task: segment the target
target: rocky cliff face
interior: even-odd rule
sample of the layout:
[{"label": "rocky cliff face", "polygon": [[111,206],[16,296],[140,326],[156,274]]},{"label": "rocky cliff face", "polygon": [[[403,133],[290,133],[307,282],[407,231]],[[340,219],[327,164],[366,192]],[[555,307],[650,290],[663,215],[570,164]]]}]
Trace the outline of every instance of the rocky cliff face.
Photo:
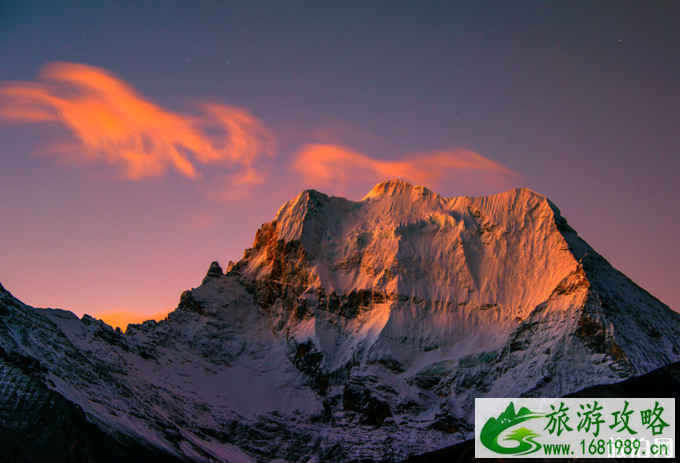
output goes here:
[{"label": "rocky cliff face", "polygon": [[[397,180],[378,185],[359,203],[307,190],[283,206],[273,222],[263,225],[241,261],[229,264],[226,273],[214,262],[200,287],[182,293],[178,308],[163,321],[132,325],[123,334],[86,315],[82,320],[65,311],[35,309],[24,305],[4,291],[0,294],[0,341],[3,369],[19,361],[29,365],[1,384],[3,407],[13,407],[16,382],[29,381],[81,408],[88,421],[112,437],[179,458],[197,461],[395,461],[465,440],[471,433],[474,398],[486,396],[560,396],[597,384],[613,383],[680,360],[680,316],[620,273],[579,238],[548,199],[523,188],[484,198],[444,198],[426,189]],[[14,429],[18,424],[6,421],[3,429]]]}]

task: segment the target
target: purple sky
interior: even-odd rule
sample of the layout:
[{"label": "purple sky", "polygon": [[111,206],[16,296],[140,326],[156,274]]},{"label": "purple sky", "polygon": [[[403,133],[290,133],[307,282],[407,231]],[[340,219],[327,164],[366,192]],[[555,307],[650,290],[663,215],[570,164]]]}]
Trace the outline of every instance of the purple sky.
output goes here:
[{"label": "purple sky", "polygon": [[199,284],[212,259],[225,264],[241,257],[261,223],[271,221],[280,206],[306,187],[359,200],[375,183],[401,175],[447,196],[492,194],[523,185],[552,199],[581,236],[622,272],[674,309],[680,311],[680,188],[677,178],[680,173],[680,7],[677,2],[355,2],[152,2],[58,2],[0,3],[0,282],[25,303],[96,315],[124,311],[147,315],[174,309],[182,291]]}]

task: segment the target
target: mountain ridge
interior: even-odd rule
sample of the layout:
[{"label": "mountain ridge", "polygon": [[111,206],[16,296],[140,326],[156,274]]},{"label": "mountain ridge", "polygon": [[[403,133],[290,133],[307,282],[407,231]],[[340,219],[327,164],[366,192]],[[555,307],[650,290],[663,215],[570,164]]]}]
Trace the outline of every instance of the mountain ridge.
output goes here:
[{"label": "mountain ridge", "polygon": [[[464,441],[471,435],[474,397],[559,396],[598,384],[615,383],[680,360],[680,316],[612,267],[575,233],[548,198],[524,188],[486,197],[445,198],[425,188],[394,180],[377,185],[359,202],[306,190],[281,207],[273,221],[262,225],[242,259],[223,268],[212,262],[201,285],[181,294],[179,305],[164,321],[130,324],[124,334],[87,315],[80,319],[65,311],[30,308],[0,290],[0,346],[7,355],[41,367],[24,371],[3,362],[18,377],[32,378],[81,408],[89,420],[113,437],[131,438],[142,445],[191,461],[350,461],[357,460],[394,461]],[[0,383],[0,401],[10,407],[13,384]]]}]

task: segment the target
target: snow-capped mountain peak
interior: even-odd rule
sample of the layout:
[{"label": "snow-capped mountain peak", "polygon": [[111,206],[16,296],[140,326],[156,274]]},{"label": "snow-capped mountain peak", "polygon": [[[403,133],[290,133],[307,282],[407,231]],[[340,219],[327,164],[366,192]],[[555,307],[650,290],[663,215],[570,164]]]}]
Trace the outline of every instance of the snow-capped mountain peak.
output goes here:
[{"label": "snow-capped mountain peak", "polygon": [[83,408],[87,417],[112,436],[122,436],[170,454],[199,461],[346,461],[365,458],[391,462],[463,440],[471,434],[473,398],[483,396],[560,396],[596,384],[611,383],[680,360],[680,316],[621,274],[579,237],[548,199],[525,188],[486,197],[448,198],[398,179],[379,184],[359,202],[307,190],[282,206],[271,223],[264,223],[244,257],[225,272],[213,261],[200,287],[182,293],[178,307],[165,321],[130,325],[124,335],[87,316],[81,320],[62,311],[33,309],[0,292],[0,342],[4,358],[40,366],[33,372],[4,359],[5,387],[15,390],[30,379]]}]

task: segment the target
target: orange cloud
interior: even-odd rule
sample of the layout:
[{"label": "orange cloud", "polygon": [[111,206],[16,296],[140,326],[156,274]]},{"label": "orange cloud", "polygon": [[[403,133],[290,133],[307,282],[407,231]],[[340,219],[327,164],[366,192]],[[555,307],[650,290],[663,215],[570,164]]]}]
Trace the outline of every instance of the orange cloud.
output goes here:
[{"label": "orange cloud", "polygon": [[261,122],[245,109],[210,103],[198,104],[199,115],[191,115],[170,111],[147,100],[129,85],[102,69],[86,65],[67,63],[52,63],[42,70],[39,82],[22,82],[8,83],[0,87],[0,118],[20,123],[44,122],[61,125],[72,134],[76,143],[64,147],[53,139],[48,152],[78,161],[99,161],[113,166],[126,178],[135,180],[162,175],[171,169],[191,179],[201,178],[200,167],[207,164],[222,168],[212,169],[204,186],[208,196],[225,202],[253,196],[254,186],[264,184],[275,175],[279,189],[315,188],[345,193],[349,188],[362,190],[388,178],[401,177],[436,189],[445,181],[466,186],[490,185],[496,188],[505,187],[516,174],[502,165],[473,152],[461,149],[409,154],[395,160],[379,160],[342,146],[340,139],[349,137],[373,143],[378,138],[342,121],[330,120],[330,128],[304,134],[322,142],[307,144],[291,159],[283,159],[277,163],[264,163],[259,160],[275,156],[274,138]]},{"label": "orange cloud", "polygon": [[515,172],[498,163],[471,151],[462,149],[422,153],[407,154],[398,160],[379,160],[341,146],[326,144],[308,144],[299,152],[292,167],[303,176],[308,184],[321,185],[337,185],[341,190],[360,183],[375,183],[392,178],[401,177],[418,184],[435,187],[445,180],[467,183],[475,182],[500,185],[517,176]]},{"label": "orange cloud", "polygon": [[[215,104],[201,104],[202,114],[198,116],[186,115],[170,111],[150,102],[137,93],[133,88],[102,69],[85,65],[66,63],[54,63],[45,67],[41,74],[42,83],[9,83],[0,88],[0,118],[18,122],[50,122],[64,125],[75,137],[81,147],[69,155],[81,160],[102,160],[119,168],[125,177],[136,180],[165,173],[170,168],[189,178],[198,178],[197,165],[207,163],[220,164],[229,168],[242,168],[249,170],[258,157],[275,154],[273,139],[257,118],[244,109]],[[251,173],[248,178],[257,178]]]}]

